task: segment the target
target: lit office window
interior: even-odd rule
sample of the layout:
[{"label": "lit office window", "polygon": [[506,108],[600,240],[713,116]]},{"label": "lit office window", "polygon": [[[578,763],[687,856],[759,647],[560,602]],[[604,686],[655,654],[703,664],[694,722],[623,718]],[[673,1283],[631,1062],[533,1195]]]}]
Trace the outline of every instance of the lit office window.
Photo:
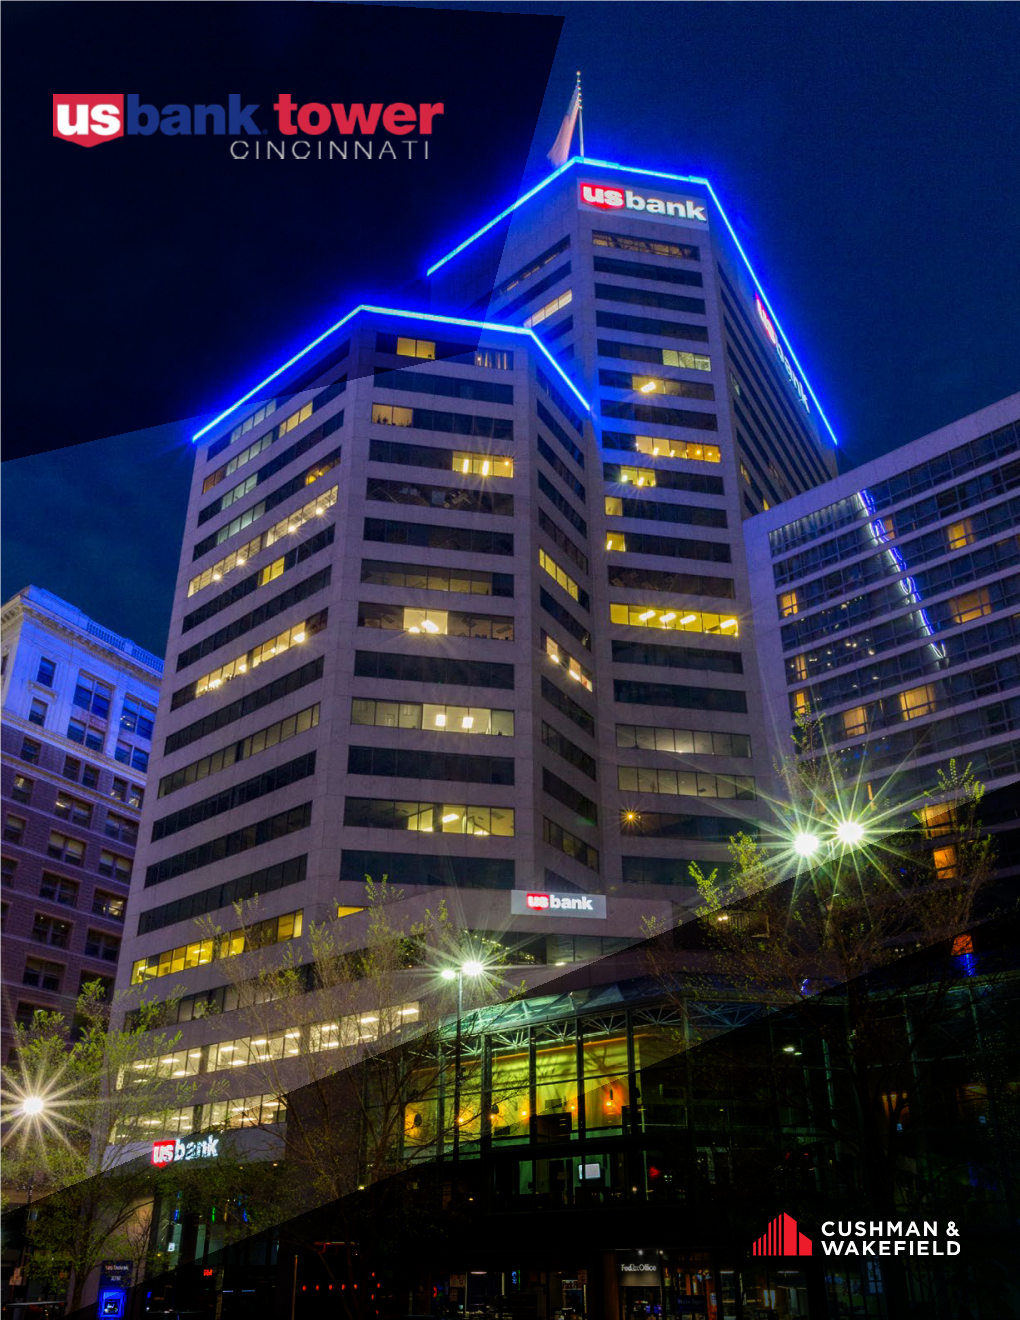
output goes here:
[{"label": "lit office window", "polygon": [[612,623],[630,626],[696,633],[711,633],[734,637],[739,636],[739,621],[735,616],[688,609],[679,605],[665,608],[619,603],[610,603],[610,619]]},{"label": "lit office window", "polygon": [[537,310],[522,323],[526,327],[532,327],[539,324],[559,310],[571,303],[572,299],[572,291],[567,290]]}]

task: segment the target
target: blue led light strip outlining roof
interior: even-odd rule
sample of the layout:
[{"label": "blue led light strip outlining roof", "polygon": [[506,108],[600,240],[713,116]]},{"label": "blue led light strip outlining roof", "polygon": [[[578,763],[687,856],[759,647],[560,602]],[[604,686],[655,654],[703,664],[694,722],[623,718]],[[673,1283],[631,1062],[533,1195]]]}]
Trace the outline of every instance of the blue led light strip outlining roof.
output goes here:
[{"label": "blue led light strip outlining roof", "polygon": [[834,445],[839,443],[834,431],[812,388],[745,252],[709,180],[696,176],[683,176],[667,172],[627,166],[620,163],[585,157],[573,157],[428,268],[426,274],[431,275],[575,165],[608,170],[622,171],[631,174],[700,186],[707,189],[716,208],[725,225],[758,293],[801,376]]},{"label": "blue led light strip outlining roof", "polygon": [[446,325],[452,325],[523,336],[531,340],[579,402],[586,413],[591,413],[589,403],[540,339],[531,328],[437,314],[382,307],[368,304],[360,304],[321,334],[198,431],[192,437],[193,444],[222,422],[243,405],[256,396],[291,367],[362,312]]}]

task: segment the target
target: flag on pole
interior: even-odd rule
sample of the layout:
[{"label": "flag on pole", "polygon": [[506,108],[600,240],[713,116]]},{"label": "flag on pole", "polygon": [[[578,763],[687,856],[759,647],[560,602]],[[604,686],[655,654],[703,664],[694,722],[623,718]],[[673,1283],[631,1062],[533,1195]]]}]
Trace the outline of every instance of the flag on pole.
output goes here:
[{"label": "flag on pole", "polygon": [[567,110],[552,148],[546,155],[554,166],[559,167],[566,163],[569,158],[574,129],[579,116],[581,105],[581,95],[579,80],[574,89]]}]

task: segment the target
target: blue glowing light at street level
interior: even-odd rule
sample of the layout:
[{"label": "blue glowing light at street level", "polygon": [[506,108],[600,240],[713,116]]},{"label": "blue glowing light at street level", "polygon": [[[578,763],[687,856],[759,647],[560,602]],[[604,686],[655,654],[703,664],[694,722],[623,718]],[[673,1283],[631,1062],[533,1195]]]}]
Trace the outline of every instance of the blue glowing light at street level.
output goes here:
[{"label": "blue glowing light at street level", "polygon": [[695,185],[706,188],[742,259],[757,291],[801,376],[834,445],[839,443],[834,431],[812,388],[745,252],[709,180],[698,176],[684,176],[668,172],[628,166],[621,163],[580,156],[574,156],[542,181],[430,266],[425,273],[430,276],[572,167],[578,165],[599,169],[622,171],[635,175]]},{"label": "blue glowing light at street level", "polygon": [[541,352],[547,361],[578,401],[586,413],[590,413],[590,405],[542,341],[531,328],[433,313],[383,307],[369,304],[359,304],[237,400],[193,435],[191,442],[195,443],[280,377],[291,367],[362,312],[446,325],[451,325],[527,337]]}]

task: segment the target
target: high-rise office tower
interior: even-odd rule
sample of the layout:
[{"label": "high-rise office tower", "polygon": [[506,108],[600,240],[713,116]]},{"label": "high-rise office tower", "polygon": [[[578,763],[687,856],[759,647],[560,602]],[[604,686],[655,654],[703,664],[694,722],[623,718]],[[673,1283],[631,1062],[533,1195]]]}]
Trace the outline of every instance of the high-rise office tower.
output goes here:
[{"label": "high-rise office tower", "polygon": [[[264,940],[299,938],[303,924],[364,906],[364,876],[387,877],[413,903],[453,895],[460,921],[552,967],[594,956],[642,936],[644,916],[672,918],[691,893],[688,862],[724,858],[726,837],[761,812],[756,780],[768,759],[758,675],[751,648],[751,600],[741,524],[745,517],[833,476],[831,437],[808,383],[713,194],[705,183],[575,160],[520,202],[506,219],[464,242],[433,268],[433,312],[358,307],[199,431],[142,845],[129,911],[123,982],[185,985],[184,1015],[219,995],[213,961],[235,947],[201,940],[193,919],[208,914],[229,929],[233,901],[259,893]],[[189,1047],[236,1033],[223,1014],[187,1026]]]},{"label": "high-rise office tower", "polygon": [[1020,544],[1016,532],[1020,512],[1020,396],[1013,395],[842,475],[745,524],[762,680],[777,745],[787,747],[798,712],[810,711],[818,720],[816,751],[827,755],[847,802],[895,807],[917,804],[937,787],[938,772],[955,756],[961,771],[967,763],[990,791],[1020,779],[1020,664],[1017,659]]},{"label": "high-rise office tower", "polygon": [[129,880],[146,780],[162,661],[92,620],[75,607],[39,587],[28,586],[4,604],[2,763],[3,830],[3,1059],[8,1059],[11,1021],[28,1022],[36,1009],[59,1010],[69,1019],[81,984],[95,979],[113,986],[121,945]]}]

